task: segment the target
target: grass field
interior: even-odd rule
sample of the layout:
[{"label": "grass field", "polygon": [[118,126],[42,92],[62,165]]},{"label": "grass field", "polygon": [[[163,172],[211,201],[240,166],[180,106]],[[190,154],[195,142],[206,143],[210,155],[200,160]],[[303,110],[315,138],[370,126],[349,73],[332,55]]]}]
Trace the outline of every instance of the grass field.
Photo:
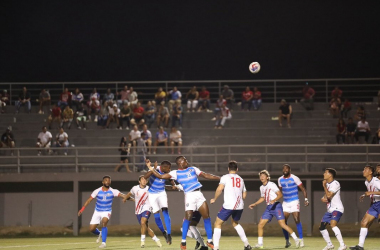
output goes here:
[{"label": "grass field", "polygon": [[[69,237],[67,238],[26,238],[0,239],[0,249],[21,249],[56,250],[67,250],[71,249],[75,250],[90,249],[97,249],[99,245],[95,243],[96,237]],[[114,237],[110,236],[107,240],[107,249],[140,249],[140,237]],[[243,245],[239,238],[240,237],[222,237],[220,244],[220,250],[227,250],[244,249]],[[302,249],[319,250],[324,249],[325,243],[321,237],[308,237],[304,239],[305,245],[306,246]],[[284,239],[281,237],[266,237],[264,240],[264,249],[284,249]],[[367,238],[365,246],[365,250],[371,250],[380,249],[380,242],[379,238]],[[170,246],[163,242],[162,236],[161,239],[163,246],[161,249],[179,249],[180,237],[173,237],[173,244]],[[358,237],[351,238],[345,238],[345,242],[347,246],[357,245]],[[151,239],[147,239],[145,246],[146,249],[159,249]],[[195,243],[194,239],[187,239],[187,249],[194,249]],[[257,238],[255,237],[250,237],[249,240],[252,246],[256,244]],[[339,244],[333,237],[332,239],[336,250],[339,246]],[[293,246],[288,249],[295,249],[295,247]]]}]

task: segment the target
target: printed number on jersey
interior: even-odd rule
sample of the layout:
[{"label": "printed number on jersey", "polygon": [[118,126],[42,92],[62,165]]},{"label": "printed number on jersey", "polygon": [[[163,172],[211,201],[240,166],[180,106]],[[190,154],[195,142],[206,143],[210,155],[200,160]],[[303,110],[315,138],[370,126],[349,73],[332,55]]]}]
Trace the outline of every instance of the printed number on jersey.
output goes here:
[{"label": "printed number on jersey", "polygon": [[232,177],[231,176],[233,188],[234,187],[240,188],[241,186],[241,178],[236,177],[238,178]]}]

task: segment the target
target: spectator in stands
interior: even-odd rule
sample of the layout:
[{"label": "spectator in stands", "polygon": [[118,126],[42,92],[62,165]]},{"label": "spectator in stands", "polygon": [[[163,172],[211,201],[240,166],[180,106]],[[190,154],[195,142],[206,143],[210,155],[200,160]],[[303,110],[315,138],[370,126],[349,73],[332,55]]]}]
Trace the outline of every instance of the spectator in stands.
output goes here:
[{"label": "spectator in stands", "polygon": [[130,87],[130,93],[128,99],[130,105],[132,109],[134,108],[138,101],[138,95],[136,91],[134,91],[133,87]]},{"label": "spectator in stands", "polygon": [[315,93],[314,89],[309,86],[307,82],[302,91],[303,97],[300,101],[301,105],[307,110],[313,110],[314,108],[314,97]]},{"label": "spectator in stands", "polygon": [[359,144],[359,137],[363,136],[365,137],[365,141],[366,143],[370,142],[368,141],[370,134],[370,127],[367,121],[365,116],[363,116],[359,122],[358,122],[356,131],[355,135],[356,143]]},{"label": "spectator in stands", "polygon": [[[84,130],[86,130],[86,126],[85,124],[87,120],[88,115],[86,107],[86,102],[82,100],[81,105],[77,111],[76,112],[76,117],[75,119],[78,129],[81,129],[83,127]],[[80,124],[81,122],[82,126],[81,128]]]},{"label": "spectator in stands", "polygon": [[341,106],[341,117],[346,118],[347,118],[348,114],[348,112],[352,109],[351,102],[348,102],[350,101],[346,98],[344,102]]},{"label": "spectator in stands", "polygon": [[234,97],[234,92],[230,89],[228,85],[224,85],[222,93],[223,97],[224,100],[225,98],[227,105],[227,106],[231,111],[233,107]]},{"label": "spectator in stands", "polygon": [[57,147],[65,147],[66,149],[64,151],[64,155],[67,155],[69,144],[68,135],[64,130],[63,128],[60,128],[59,132],[56,136],[56,141],[54,142],[54,146]]},{"label": "spectator in stands", "polygon": [[226,100],[224,99],[223,95],[220,95],[219,99],[217,100],[216,105],[214,111],[214,118],[210,119],[213,121],[215,121],[216,120],[218,115],[219,115],[221,108],[223,104],[227,104]]},{"label": "spectator in stands", "polygon": [[354,123],[352,118],[350,117],[348,120],[348,122],[346,126],[346,140],[347,144],[350,144],[350,140],[352,144],[353,143],[355,142],[354,138],[356,129],[356,124]]},{"label": "spectator in stands", "polygon": [[179,126],[179,128],[182,129],[182,125],[183,111],[180,101],[177,101],[176,104],[173,109],[172,116],[172,127],[175,127],[178,120]]},{"label": "spectator in stands", "polygon": [[262,102],[261,92],[259,91],[257,87],[254,87],[253,95],[253,99],[252,102],[254,110],[258,110],[261,106]]},{"label": "spectator in stands", "polygon": [[130,146],[128,147],[136,147],[137,143],[137,141],[140,137],[141,139],[141,133],[138,129],[138,126],[136,125],[134,125],[133,128],[129,134],[129,142]]},{"label": "spectator in stands", "polygon": [[23,87],[22,93],[21,91],[19,95],[18,101],[16,101],[16,114],[18,113],[21,106],[26,105],[27,108],[27,112],[30,113],[31,111],[31,95],[29,91],[28,91],[26,87]]},{"label": "spectator in stands", "polygon": [[[12,128],[9,126],[6,130],[4,134],[1,137],[0,144],[0,148],[6,147],[10,148],[14,148],[15,146],[15,141],[14,136],[12,132]],[[13,156],[13,149],[11,152],[11,156]]]},{"label": "spectator in stands", "polygon": [[133,118],[131,119],[131,123],[132,125],[136,125],[140,126],[144,124],[145,122],[144,117],[144,113],[145,111],[143,107],[142,107],[140,102],[137,102],[136,106],[133,109]]},{"label": "spectator in stands", "polygon": [[215,126],[215,130],[216,128],[221,129],[223,128],[226,121],[232,119],[232,115],[230,111],[226,105],[227,104],[222,104],[222,105],[219,117],[216,121]]},{"label": "spectator in stands", "polygon": [[103,100],[103,104],[109,103],[110,102],[113,104],[115,97],[113,93],[112,93],[110,88],[108,88],[106,93],[104,95]]},{"label": "spectator in stands", "polygon": [[[107,125],[108,117],[109,109],[110,111],[107,101],[101,108],[99,114],[97,124],[97,126],[99,126],[103,129],[105,129]],[[109,103],[111,103],[110,101]]]},{"label": "spectator in stands", "polygon": [[146,124],[143,125],[143,130],[141,132],[141,136],[145,144],[148,149],[147,153],[149,154],[151,153],[152,139],[152,135],[150,130],[148,130],[148,128]]},{"label": "spectator in stands", "polygon": [[173,105],[175,105],[175,102],[178,100],[182,101],[181,100],[182,95],[181,92],[176,88],[178,87],[174,87],[169,93],[171,95],[171,99],[170,99],[168,104],[169,108],[169,111],[172,112]]},{"label": "spectator in stands", "polygon": [[49,92],[44,89],[43,88],[39,96],[39,100],[38,100],[40,105],[40,109],[38,113],[40,114],[44,114],[43,107],[43,106],[47,106],[49,111],[50,109],[51,101],[51,97]]},{"label": "spectator in stands", "polygon": [[182,140],[182,135],[180,131],[175,127],[173,127],[171,128],[170,139],[170,143],[172,151],[172,154],[174,154],[174,147],[177,146],[178,150],[178,154],[181,154]]},{"label": "spectator in stands", "polygon": [[356,120],[360,121],[362,118],[363,117],[367,116],[366,115],[365,109],[364,106],[359,106],[355,115],[355,120]]},{"label": "spectator in stands", "polygon": [[119,120],[120,114],[120,110],[117,105],[118,104],[114,104],[112,108],[113,109],[109,109],[108,114],[108,118],[106,126],[107,129],[109,129],[109,126],[111,122],[116,122],[117,126],[117,129],[120,129],[121,131],[122,127],[121,128]]},{"label": "spectator in stands", "polygon": [[63,128],[64,124],[67,123],[68,123],[68,129],[72,128],[71,127],[72,121],[73,121],[74,113],[72,109],[71,110],[70,106],[66,106],[66,107],[63,112],[62,117],[62,119],[60,127]]},{"label": "spectator in stands", "polygon": [[52,129],[51,124],[52,126],[52,122],[56,121],[59,125],[60,127],[61,121],[61,112],[62,114],[60,107],[59,107],[55,104],[54,104],[50,114],[48,118],[48,122],[49,130],[51,130]]},{"label": "spectator in stands", "polygon": [[122,105],[127,101],[129,100],[129,94],[130,92],[127,85],[125,85],[123,90],[118,93],[119,96],[120,94],[120,98],[117,102],[119,107],[121,105]]},{"label": "spectator in stands", "polygon": [[[50,154],[53,152],[50,150],[52,135],[49,131],[48,132],[46,126],[43,126],[42,128],[42,132],[39,133],[37,140],[36,147],[41,148],[45,148],[48,152]],[[41,150],[38,150],[38,154],[36,155],[40,156],[41,154]]]},{"label": "spectator in stands", "polygon": [[126,130],[129,130],[130,128],[130,120],[132,113],[132,111],[129,105],[128,101],[125,101],[121,110],[120,111],[120,126],[123,128],[124,125],[126,125]]},{"label": "spectator in stands", "polygon": [[155,122],[156,118],[156,111],[154,106],[153,106],[151,101],[148,101],[147,105],[145,109],[145,121],[149,128],[150,128],[153,123]]},{"label": "spectator in stands", "polygon": [[343,119],[344,118],[339,118],[337,126],[337,130],[336,141],[337,144],[340,144],[340,137],[342,140],[343,144],[345,144],[346,127],[346,125]]},{"label": "spectator in stands", "polygon": [[196,86],[193,86],[186,95],[187,105],[187,112],[194,112],[198,104],[199,92],[197,90]]},{"label": "spectator in stands", "polygon": [[115,167],[115,172],[119,172],[122,166],[122,164],[125,164],[126,170],[129,174],[131,171],[128,164],[130,160],[129,156],[130,150],[128,147],[127,140],[127,138],[126,137],[122,137],[119,146],[119,150],[121,154],[120,160],[120,164]]},{"label": "spectator in stands", "polygon": [[[153,154],[156,154],[158,145],[159,146],[163,146],[167,147],[168,145],[168,135],[167,133],[162,126],[159,127],[159,131],[156,133],[156,137],[154,150]],[[166,147],[166,153],[168,153],[168,149]]]},{"label": "spectator in stands", "polygon": [[77,111],[81,108],[81,104],[84,100],[83,94],[80,92],[79,88],[76,88],[74,93],[72,95],[72,107],[75,107],[75,111]]},{"label": "spectator in stands", "polygon": [[251,108],[253,96],[253,92],[250,89],[248,85],[242,93],[241,109],[247,111],[247,109],[245,109],[245,106],[248,105],[248,110],[252,109]]},{"label": "spectator in stands", "polygon": [[[374,140],[375,140],[374,143],[375,144],[380,144],[380,123],[378,129],[376,132]],[[380,166],[380,164],[379,164],[376,166]]]},{"label": "spectator in stands", "polygon": [[66,106],[70,106],[71,104],[71,94],[68,90],[68,88],[66,88],[63,90],[65,91],[60,94],[60,100],[58,102],[58,106],[62,109],[60,110],[64,110]]},{"label": "spectator in stands", "polygon": [[155,102],[158,104],[162,102],[163,101],[165,101],[166,95],[165,90],[164,92],[162,87],[159,87],[158,91],[155,94]]},{"label": "spectator in stands", "polygon": [[292,114],[292,109],[291,105],[287,103],[285,99],[282,99],[281,102],[281,104],[279,108],[279,124],[282,128],[282,119],[286,119],[287,120],[288,128],[291,128],[290,122]]},{"label": "spectator in stands", "polygon": [[91,115],[95,113],[94,122],[96,122],[98,121],[98,116],[100,112],[101,106],[100,101],[97,99],[96,98],[94,94],[90,102],[89,103],[89,109],[88,120],[90,123],[91,119]]},{"label": "spectator in stands", "polygon": [[[161,102],[161,106],[160,104],[157,111],[157,127],[160,127],[161,125],[162,122],[165,128],[167,128],[168,127],[169,117],[170,116],[169,111],[167,107],[165,107],[165,101]],[[176,101],[181,102],[179,99]]]},{"label": "spectator in stands", "polygon": [[0,92],[0,103],[1,113],[5,113],[6,112],[6,108],[5,107],[10,104],[10,100],[9,95],[7,92],[7,90],[3,90],[1,94]]},{"label": "spectator in stands", "polygon": [[337,85],[331,93],[331,98],[337,98],[341,99],[342,95],[342,89],[341,91]]},{"label": "spectator in stands", "polygon": [[97,91],[97,88],[93,88],[93,91],[91,92],[89,100],[90,102],[95,99],[96,100],[100,101],[100,95]]},{"label": "spectator in stands", "polygon": [[202,88],[200,92],[199,93],[198,109],[198,113],[199,112],[203,110],[206,110],[206,112],[211,112],[210,109],[210,93],[206,88],[205,86],[202,86]]},{"label": "spectator in stands", "polygon": [[341,104],[341,100],[338,98],[333,97],[330,102],[330,114],[334,117],[332,118],[337,118],[339,116]]}]

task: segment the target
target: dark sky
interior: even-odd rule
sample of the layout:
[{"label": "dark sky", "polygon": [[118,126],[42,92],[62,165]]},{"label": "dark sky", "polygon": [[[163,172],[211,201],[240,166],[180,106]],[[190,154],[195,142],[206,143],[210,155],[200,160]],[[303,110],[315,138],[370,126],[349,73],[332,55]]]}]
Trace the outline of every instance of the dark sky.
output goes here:
[{"label": "dark sky", "polygon": [[[233,79],[327,78],[370,77],[379,77],[380,55],[380,41],[379,37],[380,25],[380,1],[359,1],[354,5],[349,2],[339,1],[159,1],[62,1],[47,0],[9,1],[1,0],[0,5],[1,30],[0,65],[0,81],[79,81],[170,80]],[[254,75],[248,72],[248,66],[253,60],[261,63],[261,73]]]}]

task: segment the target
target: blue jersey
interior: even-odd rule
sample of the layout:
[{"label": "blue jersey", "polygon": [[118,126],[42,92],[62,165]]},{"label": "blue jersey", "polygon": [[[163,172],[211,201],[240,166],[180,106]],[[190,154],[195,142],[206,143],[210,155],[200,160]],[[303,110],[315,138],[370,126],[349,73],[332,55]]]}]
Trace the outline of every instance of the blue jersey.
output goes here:
[{"label": "blue jersey", "polygon": [[297,200],[299,200],[298,193],[298,186],[302,185],[302,183],[300,179],[296,176],[291,174],[288,178],[286,178],[283,176],[281,176],[278,180],[278,186],[281,187],[282,187],[283,198],[284,202],[289,202]]},{"label": "blue jersey", "polygon": [[201,183],[198,181],[198,177],[202,172],[197,168],[193,166],[194,167],[189,167],[185,169],[181,170],[174,170],[169,173],[170,174],[172,178],[171,179],[175,180],[180,184],[181,184],[183,188],[185,193],[190,192],[202,187]]},{"label": "blue jersey", "polygon": [[[149,180],[149,188],[148,192],[153,194],[158,193],[164,192],[165,190],[165,180],[161,179],[158,178],[153,175],[152,174]],[[159,174],[163,175],[164,174],[161,170],[159,165],[156,169],[156,170]]]},{"label": "blue jersey", "polygon": [[112,205],[113,199],[114,197],[118,197],[120,195],[120,191],[115,189],[113,189],[110,187],[107,191],[103,190],[103,187],[97,188],[99,189],[94,190],[91,196],[94,200],[96,197],[96,203],[95,210],[99,212],[111,212],[112,210]]}]

